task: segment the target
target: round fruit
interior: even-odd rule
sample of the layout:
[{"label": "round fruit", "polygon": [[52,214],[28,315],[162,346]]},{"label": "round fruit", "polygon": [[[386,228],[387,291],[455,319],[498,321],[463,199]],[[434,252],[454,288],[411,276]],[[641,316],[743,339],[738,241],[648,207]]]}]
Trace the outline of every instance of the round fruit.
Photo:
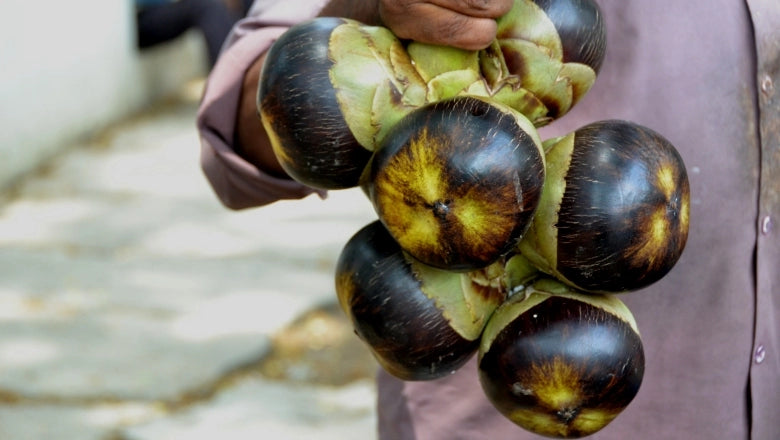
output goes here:
[{"label": "round fruit", "polygon": [[584,295],[575,292],[552,280],[542,279],[522,293],[512,297],[495,312],[484,331],[478,361],[480,382],[487,397],[501,413],[518,425],[532,432],[550,437],[575,438],[590,435],[606,426],[633,400],[641,384],[644,371],[644,355],[642,343],[633,318],[626,306],[614,296]]},{"label": "round fruit", "polygon": [[313,187],[325,189],[348,188],[357,185],[358,180],[372,153],[360,144],[350,130],[339,105],[335,89],[331,82],[329,75],[333,62],[329,55],[329,39],[333,30],[349,22],[338,18],[319,18],[293,26],[279,38],[267,53],[260,78],[257,104],[262,121],[271,141],[272,147],[282,167],[293,179]]},{"label": "round fruit", "polygon": [[531,227],[519,246],[521,253],[543,271],[579,289],[591,292],[616,293],[635,290],[648,286],[665,276],[681,256],[687,240],[689,219],[690,189],[684,162],[672,144],[655,131],[629,121],[611,120],[589,124],[568,135],[546,142],[547,176],[541,202]]},{"label": "round fruit", "polygon": [[545,172],[544,158],[537,132],[528,119],[510,108],[481,98],[462,96],[426,105],[411,112],[391,129],[376,152],[371,163],[367,191],[379,218],[404,250],[426,264],[447,270],[466,271],[486,267],[514,248],[522,235],[527,229],[540,198]]},{"label": "round fruit", "polygon": [[406,255],[378,220],[359,230],[343,248],[336,267],[336,291],[342,308],[353,324],[356,333],[367,345],[376,359],[387,372],[403,380],[431,380],[450,374],[461,366],[476,353],[481,333],[490,315],[506,297],[501,265],[470,273],[455,273],[428,267]]}]

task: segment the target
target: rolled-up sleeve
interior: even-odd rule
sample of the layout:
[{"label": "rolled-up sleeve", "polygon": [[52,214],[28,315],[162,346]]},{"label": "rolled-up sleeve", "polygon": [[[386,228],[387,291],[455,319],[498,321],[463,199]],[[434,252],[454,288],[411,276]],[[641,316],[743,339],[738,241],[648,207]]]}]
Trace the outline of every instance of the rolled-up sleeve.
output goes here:
[{"label": "rolled-up sleeve", "polygon": [[246,18],[239,22],[228,37],[219,60],[209,74],[197,116],[197,124],[201,145],[201,168],[220,201],[228,208],[239,209],[265,205],[281,199],[299,199],[316,192],[323,198],[326,192],[313,189],[290,179],[279,178],[269,175],[244,159],[234,151],[234,133],[243,78],[250,65],[270,47],[276,39],[292,25],[315,17],[328,0],[299,0],[295,2],[257,0]]}]

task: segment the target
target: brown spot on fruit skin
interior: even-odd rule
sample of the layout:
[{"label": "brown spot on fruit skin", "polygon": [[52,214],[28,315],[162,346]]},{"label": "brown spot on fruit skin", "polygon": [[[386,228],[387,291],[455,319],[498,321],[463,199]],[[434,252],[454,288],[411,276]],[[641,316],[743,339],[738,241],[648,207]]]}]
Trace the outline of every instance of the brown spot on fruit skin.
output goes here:
[{"label": "brown spot on fruit skin", "polygon": [[642,126],[624,121],[602,121],[585,126],[575,132],[575,142],[558,217],[557,230],[557,271],[569,282],[584,290],[599,292],[620,292],[634,290],[650,285],[668,273],[680,257],[687,241],[690,191],[684,163],[674,147],[656,132]]},{"label": "brown spot on fruit skin", "polygon": [[486,394],[499,411],[521,427],[546,436],[573,438],[589,435],[603,428],[633,400],[641,384],[644,371],[644,354],[640,337],[627,322],[601,308],[575,299],[552,296],[522,313],[500,330],[486,352],[480,352],[479,372],[481,383]]},{"label": "brown spot on fruit skin", "polygon": [[482,269],[475,270],[469,273],[467,279],[470,285],[469,289],[481,296],[484,301],[500,304],[507,298],[507,287],[505,279],[505,264],[503,260],[497,263]]},{"label": "brown spot on fruit skin", "polygon": [[373,159],[368,193],[380,218],[403,249],[425,263],[443,269],[465,271],[486,267],[511,249],[527,228],[538,203],[544,178],[544,161],[539,144],[515,121],[514,116],[483,100],[470,97],[461,97],[431,104],[409,114],[390,131]]},{"label": "brown spot on fruit skin", "polygon": [[[502,47],[502,56],[507,66],[509,72],[522,78],[526,78],[531,76],[529,64],[521,53]],[[534,87],[530,91],[535,92],[533,96],[541,102],[547,110],[546,114],[546,118],[555,119],[566,113],[561,111],[560,104],[556,99],[551,99],[543,94],[538,88]],[[529,87],[524,82],[523,87]],[[546,125],[546,123],[540,123],[539,125]]]},{"label": "brown spot on fruit skin", "polygon": [[329,72],[332,62],[328,57],[328,41],[332,30],[346,22],[340,18],[319,18],[292,27],[280,37],[268,52],[261,74],[257,102],[260,115],[280,164],[292,178],[309,186],[325,189],[337,189],[357,186],[358,180],[365,166],[370,159],[371,153],[357,142],[345,121],[329,77]]}]

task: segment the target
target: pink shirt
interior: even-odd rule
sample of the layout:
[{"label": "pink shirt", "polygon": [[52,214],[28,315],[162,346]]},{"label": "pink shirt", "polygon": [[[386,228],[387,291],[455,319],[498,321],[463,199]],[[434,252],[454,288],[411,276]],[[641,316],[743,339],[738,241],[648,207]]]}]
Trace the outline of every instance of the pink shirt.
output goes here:
[{"label": "pink shirt", "polygon": [[[776,0],[599,0],[608,29],[607,57],[595,86],[570,114],[541,131],[544,138],[566,133],[587,123],[610,118],[634,120],[661,133],[677,147],[686,162],[691,186],[692,205],[689,240],[683,256],[667,277],[646,289],[622,297],[634,313],[644,341],[647,365],[640,393],[622,414],[592,439],[739,439],[772,440],[780,439],[780,245],[780,3]],[[271,178],[238,157],[231,148],[239,90],[244,70],[290,25],[316,15],[324,0],[258,1],[249,18],[237,27],[210,78],[198,119],[202,142],[203,170],[225,205],[236,208],[258,206],[280,199],[304,197],[313,191],[293,181]],[[379,433],[382,440],[514,440],[538,438],[512,424],[489,405],[479,387],[474,361],[450,377],[432,382],[402,382],[379,371]]]}]

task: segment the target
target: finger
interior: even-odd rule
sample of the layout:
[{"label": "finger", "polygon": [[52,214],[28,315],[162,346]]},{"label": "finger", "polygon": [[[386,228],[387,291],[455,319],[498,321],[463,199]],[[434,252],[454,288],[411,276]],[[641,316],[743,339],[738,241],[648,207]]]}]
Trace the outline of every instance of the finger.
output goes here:
[{"label": "finger", "polygon": [[491,18],[477,18],[461,14],[451,10],[429,3],[417,3],[410,6],[408,10],[402,13],[392,10],[380,9],[380,14],[384,23],[400,38],[413,40],[431,44],[450,46],[470,50],[482,49],[488,46],[495,38],[497,27],[495,20]]},{"label": "finger", "polygon": [[507,13],[513,6],[515,0],[428,0],[427,2],[441,7],[470,17],[487,18],[497,18]]}]

